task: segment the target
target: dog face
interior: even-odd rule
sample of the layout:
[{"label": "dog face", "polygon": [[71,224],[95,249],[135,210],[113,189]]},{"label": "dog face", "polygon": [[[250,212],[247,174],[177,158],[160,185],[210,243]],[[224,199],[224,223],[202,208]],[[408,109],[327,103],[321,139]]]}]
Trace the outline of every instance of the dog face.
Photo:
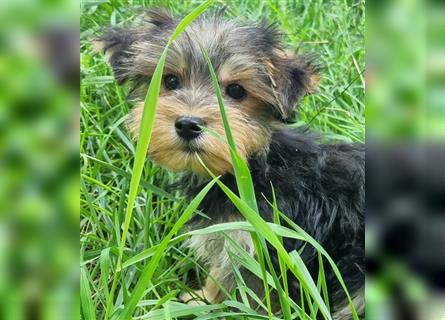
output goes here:
[{"label": "dog face", "polygon": [[[206,176],[206,172],[198,160],[199,156],[214,174],[223,174],[232,171],[231,156],[226,142],[223,124],[207,64],[200,47],[205,48],[215,69],[222,92],[226,110],[239,153],[247,160],[253,154],[267,151],[272,132],[283,122],[288,122],[294,118],[294,107],[298,99],[312,89],[316,78],[314,65],[302,57],[287,54],[281,47],[278,31],[271,27],[258,24],[246,25],[234,20],[224,20],[220,14],[204,16],[192,23],[170,46],[164,67],[163,78],[149,152],[150,158],[168,169],[176,171],[189,171]],[[164,10],[149,10],[137,27],[126,29],[111,29],[101,39],[102,49],[107,53],[117,81],[121,84],[129,80],[135,84],[135,93],[140,86],[145,91],[169,37],[173,32],[178,22]],[[137,138],[143,109],[143,102],[139,102],[132,110],[129,125],[132,135]]]}]

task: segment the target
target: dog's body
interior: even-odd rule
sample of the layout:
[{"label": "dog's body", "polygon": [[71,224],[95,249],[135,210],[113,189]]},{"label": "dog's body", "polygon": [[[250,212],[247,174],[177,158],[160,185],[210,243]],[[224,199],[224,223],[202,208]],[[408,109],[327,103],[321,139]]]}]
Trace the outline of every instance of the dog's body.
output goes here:
[{"label": "dog's body", "polygon": [[[364,146],[343,144],[325,145],[316,144],[314,138],[303,129],[288,129],[282,124],[295,120],[294,107],[299,98],[312,91],[319,78],[316,67],[309,58],[284,52],[275,28],[262,24],[245,25],[238,21],[222,19],[222,15],[209,15],[196,21],[172,44],[167,57],[149,155],[156,162],[171,170],[189,172],[182,182],[182,187],[188,197],[193,198],[210,178],[199,157],[214,174],[222,175],[221,180],[236,193],[236,186],[228,145],[214,134],[224,137],[224,128],[206,62],[200,47],[205,48],[216,71],[223,93],[224,102],[239,153],[248,163],[251,171],[260,213],[265,220],[272,221],[272,192],[275,192],[278,208],[319,242],[337,263],[347,286],[362,313],[364,279]],[[119,84],[129,80],[136,84],[145,84],[149,81],[169,36],[178,22],[164,10],[150,10],[137,27],[126,29],[112,29],[101,38],[102,47],[109,55],[109,60]],[[218,302],[225,298],[219,287],[220,283],[229,291],[235,287],[227,252],[230,248],[223,234],[193,237],[188,244],[208,266],[210,275],[204,287],[195,293],[210,302]],[[216,223],[241,220],[241,215],[218,187],[213,187],[199,207],[210,219],[196,215],[190,223],[191,228],[200,228]],[[346,296],[333,272],[326,266],[326,279],[332,305],[338,319],[351,317],[348,309],[344,309]],[[319,269],[317,252],[307,244],[303,250],[301,241],[286,239],[284,245],[288,251],[302,249],[302,259],[315,278]],[[241,231],[232,231],[229,235],[254,257],[255,253],[249,234]],[[130,130],[134,136],[138,134],[143,105],[139,103],[131,113]],[[261,296],[263,281],[241,268],[246,284]],[[298,281],[289,277],[290,295],[297,301],[300,292]],[[182,300],[192,299],[194,295],[184,294]],[[275,255],[271,253],[273,262],[277,263]]]},{"label": "dog's body", "polygon": [[[362,311],[363,307],[362,298],[364,283],[364,176],[364,149],[362,145],[339,144],[335,145],[317,145],[312,136],[299,129],[284,129],[274,133],[269,153],[252,157],[249,162],[259,208],[262,217],[269,222],[273,222],[272,201],[272,185],[276,196],[277,206],[283,213],[317,240],[326,250],[337,264],[350,292],[358,300],[357,308]],[[213,234],[205,236],[195,236],[189,243],[200,259],[207,262],[212,276],[231,290],[234,284],[231,264],[223,247],[231,246],[224,239],[224,235]],[[208,194],[199,208],[212,219],[198,215],[191,221],[192,229],[204,227],[216,223],[243,220],[242,216],[238,213],[232,202],[228,201],[223,191],[215,186]],[[346,296],[331,268],[326,266],[326,278],[331,304],[339,310],[346,302]],[[317,278],[319,269],[317,252],[312,246],[306,246],[302,254],[302,258],[314,278]],[[250,253],[255,254],[249,235],[241,232],[233,232],[229,235]],[[186,176],[183,185],[191,199],[202,189],[203,185],[190,186],[191,178]],[[284,242],[285,248],[289,251],[301,249],[303,242],[287,238]],[[236,183],[233,175],[228,174],[220,179],[236,193]],[[249,285],[261,292],[262,284],[260,279],[251,275]],[[296,298],[299,294],[299,283],[294,280],[289,283],[292,296]],[[218,295],[214,292],[206,293],[210,300]],[[218,289],[210,285],[210,289]]]}]

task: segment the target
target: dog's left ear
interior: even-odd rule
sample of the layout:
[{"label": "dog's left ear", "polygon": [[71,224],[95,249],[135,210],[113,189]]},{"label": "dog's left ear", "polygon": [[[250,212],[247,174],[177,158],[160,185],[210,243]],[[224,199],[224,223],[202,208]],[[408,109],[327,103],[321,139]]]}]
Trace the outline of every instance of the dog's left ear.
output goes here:
[{"label": "dog's left ear", "polygon": [[110,28],[99,38],[93,40],[94,47],[96,52],[100,52],[105,54],[105,57],[112,69],[116,80],[119,85],[125,83],[129,78],[126,66],[130,60],[131,52],[130,48],[137,39],[135,30],[127,27],[120,27],[116,26]]},{"label": "dog's left ear", "polygon": [[133,45],[142,40],[149,42],[155,42],[154,36],[163,32],[163,30],[169,30],[175,26],[176,22],[167,10],[162,8],[150,8],[141,15],[141,20],[138,25],[125,27],[121,26],[114,26],[105,31],[100,37],[93,40],[96,52],[101,52],[105,54],[106,58],[113,70],[114,75],[118,84],[122,84],[134,77],[133,73],[129,71],[134,65],[135,49]]},{"label": "dog's left ear", "polygon": [[313,58],[305,56],[298,56],[294,54],[278,50],[266,64],[276,102],[275,108],[282,121],[287,122],[292,122],[295,117],[295,108],[298,101],[304,96],[313,92],[320,79],[319,70],[318,66],[313,62]]}]

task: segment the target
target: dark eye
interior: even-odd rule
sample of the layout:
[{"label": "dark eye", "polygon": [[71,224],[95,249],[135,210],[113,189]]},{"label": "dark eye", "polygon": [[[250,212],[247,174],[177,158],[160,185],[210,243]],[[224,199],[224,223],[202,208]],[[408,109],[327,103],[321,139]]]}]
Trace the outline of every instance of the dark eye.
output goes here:
[{"label": "dark eye", "polygon": [[237,100],[239,100],[245,97],[246,93],[243,87],[237,84],[231,84],[227,86],[226,91],[227,95]]},{"label": "dark eye", "polygon": [[170,75],[166,75],[164,79],[164,83],[165,87],[169,90],[174,90],[178,88],[180,84],[178,77],[174,76],[176,75],[168,74]]}]

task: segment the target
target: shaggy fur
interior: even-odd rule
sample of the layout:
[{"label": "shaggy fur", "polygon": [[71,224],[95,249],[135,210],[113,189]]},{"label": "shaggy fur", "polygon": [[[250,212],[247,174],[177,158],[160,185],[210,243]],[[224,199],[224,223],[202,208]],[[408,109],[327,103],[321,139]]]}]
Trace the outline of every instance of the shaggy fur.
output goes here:
[{"label": "shaggy fur", "polygon": [[[167,56],[164,76],[174,75],[179,84],[174,90],[164,84],[161,89],[149,156],[153,160],[170,170],[187,172],[180,183],[182,189],[191,200],[210,179],[198,160],[198,155],[214,173],[222,176],[220,180],[237,193],[229,149],[224,141],[205,131],[195,139],[186,142],[177,132],[174,122],[182,117],[200,118],[209,130],[224,137],[224,129],[207,65],[201,52],[200,45],[206,49],[215,68],[224,96],[224,102],[239,152],[248,163],[251,171],[260,213],[265,220],[272,221],[272,212],[267,200],[272,202],[272,185],[275,191],[279,209],[316,239],[327,251],[337,264],[360,312],[363,313],[364,263],[364,151],[363,145],[333,144],[317,144],[312,136],[302,129],[288,129],[283,124],[295,120],[294,108],[299,99],[312,91],[319,78],[316,67],[310,58],[285,51],[280,43],[280,36],[275,27],[264,24],[244,24],[237,20],[225,20],[220,13],[198,18],[174,43]],[[149,10],[136,27],[111,29],[100,39],[100,46],[107,54],[118,83],[133,82],[133,93],[143,92],[150,79],[169,36],[179,21],[163,10]],[[215,303],[225,298],[217,283],[221,284],[229,291],[235,287],[227,250],[231,250],[224,235],[216,234],[192,237],[188,244],[209,269],[210,276],[202,289],[194,293],[202,299]],[[189,228],[199,228],[221,222],[242,220],[242,216],[216,185],[206,196],[199,209],[210,219],[197,215],[189,223]],[[325,267],[330,299],[337,319],[349,319],[350,313],[345,306],[345,295],[332,271]],[[316,251],[309,246],[303,248],[300,241],[286,239],[284,245],[288,251],[302,249],[302,258],[313,276],[317,277],[318,263]],[[249,233],[234,231],[227,234],[255,257],[255,253]],[[130,132],[137,138],[143,105],[139,103],[132,111],[129,124]],[[248,286],[262,296],[262,281],[245,270],[240,269]],[[234,84],[242,86],[247,94],[239,100],[228,95],[227,88]],[[289,274],[290,292],[293,299],[299,301],[299,282]],[[194,298],[194,294],[185,294],[180,297],[185,301]],[[270,248],[274,264],[278,263],[274,250]]]},{"label": "shaggy fur", "polygon": [[[364,147],[360,145],[337,144],[333,145],[319,145],[315,143],[313,137],[299,129],[282,129],[273,135],[269,153],[251,157],[249,162],[261,217],[270,222],[274,221],[270,203],[272,199],[272,184],[280,210],[312,236],[326,249],[338,266],[349,290],[354,295],[363,297],[364,275]],[[194,228],[201,228],[218,222],[242,220],[233,204],[227,200],[222,189],[214,187],[201,204],[200,210],[210,216],[210,220],[197,215],[191,222]],[[214,256],[214,252],[224,252],[224,242],[222,237],[218,240],[215,235],[191,243],[203,260],[211,252],[209,266],[219,266],[219,274],[225,274],[224,284],[234,285],[230,275],[230,263],[221,263],[222,259]],[[332,305],[339,309],[345,302],[346,297],[336,277],[330,268],[326,268],[326,277]],[[318,270],[317,252],[312,246],[306,246],[302,254],[302,258],[315,280]],[[191,185],[189,176],[183,178],[182,185],[191,199],[204,185]],[[285,247],[289,252],[295,249],[301,249],[301,241],[286,238],[284,242]],[[233,175],[228,174],[221,178],[222,182],[236,192],[236,182]],[[299,283],[293,279],[290,283],[290,290],[294,298],[299,296]],[[262,284],[261,280],[251,277],[251,285],[260,291]],[[363,311],[363,302],[359,301],[358,307]],[[242,241],[243,246],[249,250],[249,245]],[[276,256],[272,256],[274,263],[278,263]]]}]

